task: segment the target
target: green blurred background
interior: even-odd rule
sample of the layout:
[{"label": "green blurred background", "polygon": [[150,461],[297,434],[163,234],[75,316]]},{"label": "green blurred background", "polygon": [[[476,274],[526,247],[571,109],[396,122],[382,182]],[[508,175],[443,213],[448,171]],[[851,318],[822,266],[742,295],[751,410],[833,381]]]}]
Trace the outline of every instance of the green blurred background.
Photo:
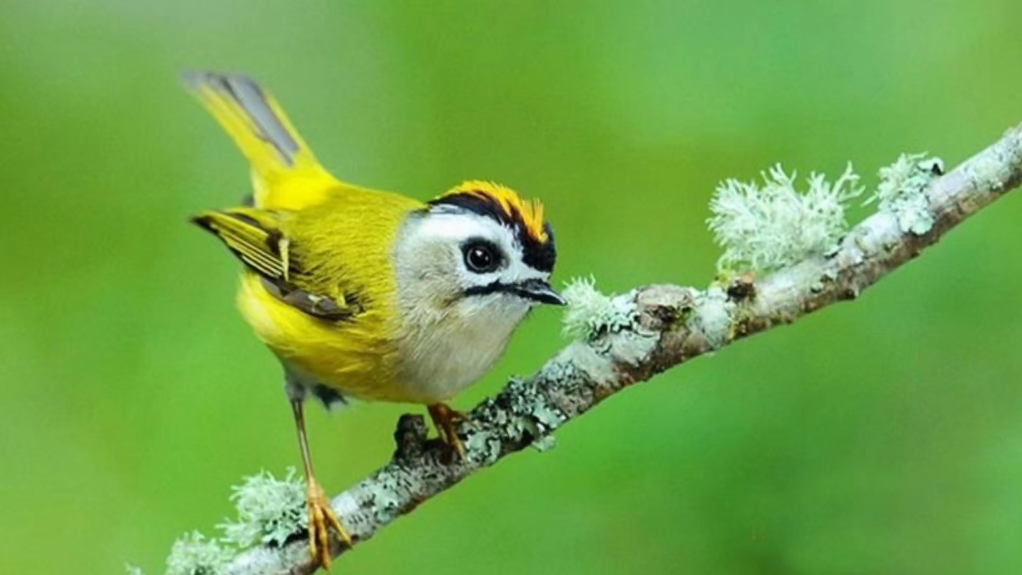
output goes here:
[{"label": "green blurred background", "polygon": [[[128,561],[159,574],[171,541],[192,528],[206,531],[230,513],[228,486],[262,468],[280,473],[299,459],[276,360],[255,341],[232,307],[237,266],[212,238],[185,224],[195,210],[234,204],[249,186],[243,160],[212,120],[177,86],[177,72],[193,66],[249,71],[271,86],[325,164],[348,180],[428,198],[467,178],[497,179],[545,200],[560,241],[559,280],[592,273],[608,292],[650,282],[709,283],[718,253],[704,224],[711,191],[723,177],[751,178],[770,164],[837,174],[850,158],[873,186],[876,169],[907,151],[931,151],[956,165],[1022,119],[1022,3],[1012,0],[811,2],[746,0],[663,2],[354,2],[6,0],[0,8],[0,227],[4,253],[0,304],[0,573],[119,573]],[[1022,313],[1018,306],[1022,271],[1022,198],[1009,196],[861,298],[683,367],[622,394],[560,433],[557,450],[518,455],[430,502],[337,564],[334,572],[503,573],[1022,573]],[[393,423],[408,406],[366,405],[331,416],[313,409],[310,430],[322,480],[331,492],[350,485],[387,460]],[[509,374],[528,374],[563,344],[556,310],[535,312],[495,371],[457,402],[464,408],[497,391]]]}]

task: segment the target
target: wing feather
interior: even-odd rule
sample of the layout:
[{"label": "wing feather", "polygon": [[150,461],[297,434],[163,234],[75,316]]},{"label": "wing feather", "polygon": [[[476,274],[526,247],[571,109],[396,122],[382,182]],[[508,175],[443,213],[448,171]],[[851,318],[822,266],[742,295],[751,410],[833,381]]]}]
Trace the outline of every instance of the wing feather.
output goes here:
[{"label": "wing feather", "polygon": [[278,230],[279,222],[273,216],[255,209],[239,209],[233,210],[204,212],[192,218],[193,222],[220,238],[228,248],[252,270],[270,280],[282,279],[284,275],[284,264],[279,251],[279,241],[282,236]]},{"label": "wing feather", "polygon": [[273,212],[256,208],[238,208],[229,210],[204,212],[192,218],[193,222],[220,238],[228,248],[250,270],[260,275],[267,290],[284,302],[310,315],[333,321],[349,319],[361,309],[356,298],[334,297],[325,293],[316,293],[314,277],[301,265],[300,248],[282,232],[280,216]]}]

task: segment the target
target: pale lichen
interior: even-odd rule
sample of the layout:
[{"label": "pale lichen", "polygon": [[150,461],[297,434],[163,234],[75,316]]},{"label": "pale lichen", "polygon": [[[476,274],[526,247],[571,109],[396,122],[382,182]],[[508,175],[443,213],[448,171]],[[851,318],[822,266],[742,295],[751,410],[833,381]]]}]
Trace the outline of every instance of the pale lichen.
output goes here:
[{"label": "pale lichen", "polygon": [[844,173],[833,183],[828,182],[823,174],[812,173],[807,180],[808,189],[800,193],[795,186],[796,175],[786,173],[779,164],[762,174],[763,184],[729,179],[719,185],[709,207],[713,214],[707,221],[717,243],[725,250],[718,262],[718,270],[770,272],[793,264],[812,256],[821,256],[831,251],[848,228],[845,213],[847,202],[863,193],[850,163]]},{"label": "pale lichen", "polygon": [[513,403],[508,406],[512,417],[508,417],[504,410],[490,412],[491,418],[496,424],[500,435],[504,438],[515,439],[529,437],[533,439],[532,445],[542,451],[544,447],[553,447],[550,443],[542,441],[537,446],[534,440],[544,438],[562,425],[568,419],[565,413],[551,402],[541,387],[518,378],[514,378],[508,383],[506,396],[514,398]]},{"label": "pale lichen", "polygon": [[546,432],[555,429],[565,422],[566,418],[564,414],[544,400],[540,401],[537,397],[530,412],[532,417],[540,428],[541,431]]},{"label": "pale lichen", "polygon": [[638,314],[633,299],[630,295],[609,297],[595,289],[595,279],[591,278],[577,278],[568,283],[562,293],[568,304],[563,318],[564,326],[563,331],[567,336],[575,339],[590,340],[604,333],[620,331],[632,326]]},{"label": "pale lichen", "polygon": [[733,332],[735,304],[730,301],[725,290],[718,285],[714,285],[695,296],[693,311],[688,320],[688,326],[690,330],[703,336],[712,349],[716,349],[724,345],[733,337]]},{"label": "pale lichen", "polygon": [[589,345],[578,344],[570,346],[561,352],[555,365],[564,366],[564,370],[568,373],[568,377],[562,378],[566,380],[570,377],[577,377],[578,372],[584,374],[586,378],[599,384],[614,381],[618,375],[611,359],[604,354],[597,353],[596,349]]},{"label": "pale lichen", "polygon": [[129,575],[144,575],[143,571],[140,567],[133,565],[129,564],[125,566],[126,574]]},{"label": "pale lichen", "polygon": [[556,445],[556,439],[552,434],[544,437],[538,438],[530,445],[539,452],[545,452],[553,449]]},{"label": "pale lichen", "polygon": [[200,532],[193,532],[182,537],[175,542],[167,559],[167,566],[166,575],[222,575],[227,565],[234,555],[234,551],[223,547],[215,541],[205,538]]},{"label": "pale lichen", "polygon": [[[280,554],[286,549],[285,545],[290,537],[307,529],[308,517],[306,509],[305,482],[290,468],[282,480],[265,471],[244,479],[241,485],[233,487],[232,499],[238,512],[238,519],[217,525],[224,532],[221,539],[209,539],[197,532],[186,535],[174,543],[167,561],[166,575],[227,575],[232,560],[239,552],[255,548],[263,549],[257,554],[248,553],[246,557],[259,562],[249,562],[242,571],[247,574],[275,573],[284,560]],[[132,571],[129,567],[129,575],[141,575],[141,570]],[[231,574],[239,572],[232,569]]]},{"label": "pale lichen", "polygon": [[225,575],[277,575],[290,572],[288,566],[298,564],[301,560],[303,554],[307,553],[303,546],[291,546],[284,549],[273,549],[262,547],[255,547],[236,557],[225,571]]},{"label": "pale lichen", "polygon": [[466,442],[466,446],[469,452],[469,456],[473,462],[483,465],[488,465],[497,461],[501,455],[502,443],[498,433],[485,432],[470,433]]},{"label": "pale lichen", "polygon": [[360,509],[359,503],[349,492],[345,491],[340,494],[331,501],[331,504],[338,516],[352,515]]},{"label": "pale lichen", "polygon": [[267,471],[245,478],[240,486],[233,487],[232,499],[238,512],[238,519],[220,525],[227,540],[241,547],[246,547],[259,544],[282,546],[290,535],[304,531],[308,525],[308,515],[306,509],[305,482],[299,477],[294,469],[290,468],[283,479],[277,479]]},{"label": "pale lichen", "polygon": [[878,203],[879,211],[891,214],[897,219],[899,228],[902,232],[920,235],[930,231],[935,221],[929,209],[929,200],[925,192],[932,181],[943,173],[943,163],[939,158],[929,157],[925,154],[902,154],[895,163],[879,170],[880,182],[875,192],[864,204]]},{"label": "pale lichen", "polygon": [[392,469],[378,475],[373,482],[364,482],[359,486],[368,493],[368,497],[373,503],[371,511],[375,523],[388,523],[398,516],[403,503],[407,500],[405,496],[409,488],[405,483],[406,479],[402,469]]}]

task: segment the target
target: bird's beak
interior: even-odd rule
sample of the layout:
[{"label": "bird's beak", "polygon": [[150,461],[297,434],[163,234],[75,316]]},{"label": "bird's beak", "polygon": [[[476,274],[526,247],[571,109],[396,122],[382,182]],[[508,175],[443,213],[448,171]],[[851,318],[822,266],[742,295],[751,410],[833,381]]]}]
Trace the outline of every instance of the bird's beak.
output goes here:
[{"label": "bird's beak", "polygon": [[548,282],[536,279],[532,279],[519,283],[515,285],[515,293],[525,298],[533,300],[542,303],[554,305],[566,305],[566,300],[550,286]]}]

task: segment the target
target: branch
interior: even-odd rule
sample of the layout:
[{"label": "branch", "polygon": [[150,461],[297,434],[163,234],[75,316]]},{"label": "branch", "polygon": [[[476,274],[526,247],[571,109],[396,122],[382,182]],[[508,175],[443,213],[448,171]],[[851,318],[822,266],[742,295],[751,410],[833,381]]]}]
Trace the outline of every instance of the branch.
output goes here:
[{"label": "branch", "polygon": [[[402,416],[395,436],[399,447],[391,462],[332,500],[333,506],[357,545],[367,540],[390,523],[470,475],[530,445],[543,448],[553,432],[617,392],[675,366],[743,338],[794,321],[828,305],[856,298],[863,290],[918,255],[956,225],[1022,182],[1022,125],[1010,130],[1003,138],[947,174],[933,180],[924,193],[926,227],[906,226],[896,213],[881,210],[850,230],[828,256],[810,258],[759,279],[749,274],[705,290],[669,285],[648,285],[614,299],[613,305],[624,311],[624,321],[597,327],[586,340],[571,343],[528,380],[514,380],[500,393],[475,407],[458,432],[468,449],[464,462],[450,462],[445,449],[435,440],[426,440],[426,428],[420,416]],[[312,574],[316,566],[310,563],[305,540],[296,540],[278,549],[261,547],[241,553],[226,566],[225,573]]]}]

